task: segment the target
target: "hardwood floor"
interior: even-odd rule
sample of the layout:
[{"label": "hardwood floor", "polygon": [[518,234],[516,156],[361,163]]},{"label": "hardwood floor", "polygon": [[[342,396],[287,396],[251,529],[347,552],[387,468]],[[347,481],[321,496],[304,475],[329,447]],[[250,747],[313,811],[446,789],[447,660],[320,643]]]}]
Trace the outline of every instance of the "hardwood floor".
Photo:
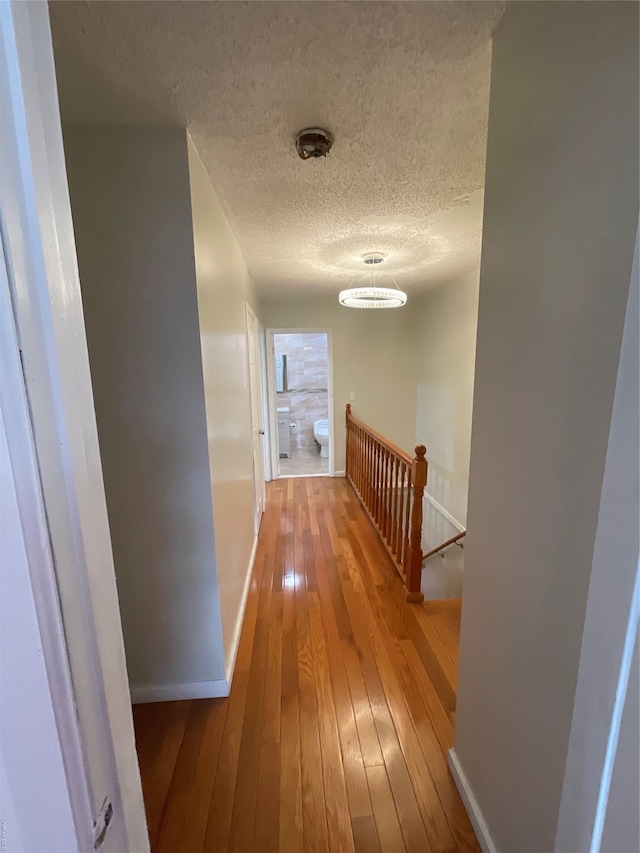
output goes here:
[{"label": "hardwood floor", "polygon": [[230,698],[134,706],[134,720],[153,853],[320,851],[371,853],[481,851],[446,764],[446,749],[452,744],[460,602],[407,605],[400,580],[350,485],[342,478],[281,479],[270,485]]}]

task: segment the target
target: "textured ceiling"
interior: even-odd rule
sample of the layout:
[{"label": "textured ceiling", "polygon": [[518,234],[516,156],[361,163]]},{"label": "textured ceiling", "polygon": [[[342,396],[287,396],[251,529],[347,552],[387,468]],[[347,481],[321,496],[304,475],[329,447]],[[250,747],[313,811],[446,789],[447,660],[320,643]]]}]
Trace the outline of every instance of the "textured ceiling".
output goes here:
[{"label": "textured ceiling", "polygon": [[[503,9],[502,2],[63,2],[50,4],[62,111],[65,121],[177,124],[188,127],[221,200],[261,296],[338,289],[365,271],[360,254],[378,249],[388,255],[384,267],[411,293],[476,268],[479,264],[488,103],[491,33]],[[303,162],[294,151],[295,133],[307,126],[327,127],[336,138],[328,158]]]}]

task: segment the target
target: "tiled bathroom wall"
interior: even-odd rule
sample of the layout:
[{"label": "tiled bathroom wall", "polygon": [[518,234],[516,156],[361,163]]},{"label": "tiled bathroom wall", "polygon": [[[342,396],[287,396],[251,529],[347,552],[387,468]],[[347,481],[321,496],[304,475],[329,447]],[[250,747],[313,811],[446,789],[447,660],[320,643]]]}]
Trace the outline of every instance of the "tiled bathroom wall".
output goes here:
[{"label": "tiled bathroom wall", "polygon": [[328,417],[328,349],[326,333],[294,333],[292,334],[275,334],[274,339],[275,355],[287,355],[287,391],[277,393],[277,406],[290,406],[290,421],[296,425],[291,432],[292,444],[302,451],[317,453],[313,435],[313,425],[315,420]]}]

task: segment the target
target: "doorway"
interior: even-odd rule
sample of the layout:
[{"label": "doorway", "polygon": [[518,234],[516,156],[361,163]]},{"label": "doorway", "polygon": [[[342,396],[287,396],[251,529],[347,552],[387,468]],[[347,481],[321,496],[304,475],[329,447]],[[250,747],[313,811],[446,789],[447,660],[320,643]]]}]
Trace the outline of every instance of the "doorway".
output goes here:
[{"label": "doorway", "polygon": [[264,468],[264,436],[262,394],[260,359],[260,324],[250,305],[246,302],[246,311],[251,409],[254,480],[255,530],[258,534],[266,503],[266,492]]},{"label": "doorway", "polygon": [[333,476],[333,408],[330,330],[317,329],[293,329],[289,330],[269,330],[269,352],[270,360],[269,393],[271,428],[271,468],[275,477]]}]

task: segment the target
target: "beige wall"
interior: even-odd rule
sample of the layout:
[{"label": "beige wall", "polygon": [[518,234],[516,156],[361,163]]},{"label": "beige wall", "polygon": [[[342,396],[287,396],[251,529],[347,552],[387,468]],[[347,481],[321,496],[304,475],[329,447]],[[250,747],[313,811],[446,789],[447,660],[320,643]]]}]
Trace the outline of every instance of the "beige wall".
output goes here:
[{"label": "beige wall", "polygon": [[[640,516],[640,231],[639,227],[623,336],[603,480],[584,628],[582,638],[579,670],[556,841],[555,851],[599,849],[592,845],[593,821],[584,817],[594,815],[603,781],[603,767],[611,760],[611,780],[604,815],[601,853],[640,850],[640,822],[637,815],[640,798],[640,703],[638,637],[636,632],[635,651],[632,656],[633,630],[638,631],[638,612],[640,601],[639,575],[640,529],[638,523]],[[610,733],[615,724],[615,702],[622,704],[618,745],[610,742]],[[631,669],[624,699],[626,664]]]},{"label": "beige wall", "polygon": [[427,491],[464,526],[466,519],[470,447],[479,281],[479,270],[425,293],[415,305],[419,316],[416,431],[416,439],[428,446],[429,480]]},{"label": "beige wall", "polygon": [[255,291],[245,263],[208,176],[190,138],[188,148],[201,346],[208,431],[208,445],[216,540],[216,556],[226,667],[229,675],[243,614],[243,592],[249,577],[250,562],[255,536],[251,407],[250,403],[245,299],[257,313]]},{"label": "beige wall", "polygon": [[245,312],[245,298],[256,307],[255,294],[245,265],[205,171],[185,130],[179,129],[105,125],[68,127],[64,136],[99,435],[130,682],[134,698],[183,698],[222,691],[233,662],[236,630],[242,619],[243,596],[254,540],[254,496]]},{"label": "beige wall", "polygon": [[[458,527],[432,503],[425,499],[423,529],[423,551],[431,550],[466,528],[468,486],[479,283],[479,269],[469,274],[428,291],[418,299],[413,307],[418,316],[416,440],[426,445],[429,467],[426,493],[458,523]],[[426,562],[423,572],[423,591],[428,598],[455,597],[461,595],[464,564],[464,550],[456,547],[447,549],[441,558],[438,554]]]},{"label": "beige wall", "polygon": [[603,474],[638,215],[638,6],[630,3],[521,3],[510,3],[494,35],[468,511],[468,527],[455,750],[498,851],[528,853],[553,850],[570,732]]},{"label": "beige wall", "polygon": [[416,325],[415,314],[409,305],[402,309],[375,311],[349,309],[339,305],[336,293],[328,296],[282,300],[267,300],[262,303],[262,317],[265,327],[285,329],[300,328],[332,329],[334,406],[335,418],[335,473],[345,472],[345,441],[344,412],[351,391],[356,391],[357,399],[351,405],[355,414],[404,449],[412,453],[415,443],[416,401]]}]

